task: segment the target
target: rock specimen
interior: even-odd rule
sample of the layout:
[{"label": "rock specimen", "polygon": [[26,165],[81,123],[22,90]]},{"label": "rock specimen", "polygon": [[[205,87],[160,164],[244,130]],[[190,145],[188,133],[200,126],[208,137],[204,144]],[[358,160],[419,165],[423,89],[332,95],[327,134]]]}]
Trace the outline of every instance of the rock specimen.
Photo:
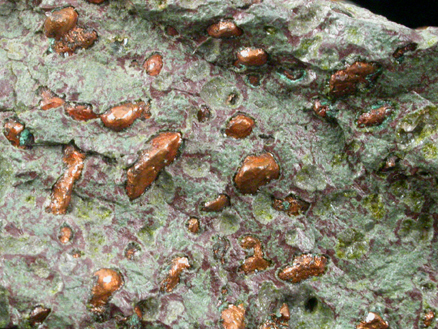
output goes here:
[{"label": "rock specimen", "polygon": [[234,181],[239,191],[244,194],[252,193],[256,193],[259,187],[267,184],[274,179],[278,179],[280,172],[280,168],[271,153],[265,153],[258,156],[250,156],[246,157],[234,178]]},{"label": "rock specimen", "polygon": [[[438,305],[438,183],[438,29],[433,27],[412,30],[345,1],[311,0],[224,0],[220,1],[70,0],[59,2],[50,0],[0,1],[0,255],[0,328],[173,328],[352,328],[356,327],[435,328]],[[370,310],[380,315],[372,318],[365,321]]]},{"label": "rock specimen", "polygon": [[142,152],[136,163],[127,171],[127,182],[126,189],[128,197],[132,200],[138,198],[153,182],[157,177],[160,171],[166,166],[171,164],[175,159],[182,142],[181,133],[171,132],[166,133],[162,133],[153,139],[150,144],[150,148]]}]

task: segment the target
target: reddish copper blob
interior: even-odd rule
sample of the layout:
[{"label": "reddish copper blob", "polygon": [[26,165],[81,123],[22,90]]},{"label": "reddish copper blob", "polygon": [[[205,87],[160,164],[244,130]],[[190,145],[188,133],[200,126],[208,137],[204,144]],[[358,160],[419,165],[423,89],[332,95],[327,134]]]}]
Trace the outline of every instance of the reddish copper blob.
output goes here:
[{"label": "reddish copper blob", "polygon": [[21,132],[25,129],[24,125],[12,119],[9,119],[5,122],[4,127],[4,133],[5,137],[9,140],[12,145],[19,148],[24,148],[26,147],[20,145],[20,136]]},{"label": "reddish copper blob", "polygon": [[65,112],[71,117],[76,120],[81,121],[86,121],[98,118],[100,116],[93,112],[92,106],[87,104],[75,104],[73,105],[67,105],[65,108]]},{"label": "reddish copper blob", "polygon": [[172,266],[170,270],[166,279],[162,281],[161,285],[161,289],[162,291],[171,292],[176,286],[179,282],[181,273],[186,269],[191,267],[190,266],[189,261],[187,257],[178,257],[172,260]]},{"label": "reddish copper blob", "polygon": [[59,107],[63,105],[64,105],[65,101],[61,98],[55,96],[51,91],[47,89],[43,89],[41,92],[42,101],[41,99],[40,105],[41,109],[46,110]]},{"label": "reddish copper blob", "polygon": [[137,162],[128,170],[127,177],[127,184],[126,188],[128,197],[132,200],[138,198],[153,182],[164,167],[172,163],[176,158],[178,150],[182,143],[182,137],[180,133],[174,132],[166,132],[159,135],[152,140],[150,148],[142,152]]},{"label": "reddish copper blob", "polygon": [[188,220],[187,225],[188,230],[192,233],[195,234],[199,232],[200,224],[198,219],[194,217]]},{"label": "reddish copper blob", "polygon": [[288,266],[279,272],[278,276],[282,280],[289,281],[293,283],[298,283],[312,276],[318,276],[322,275],[325,271],[325,267],[327,262],[327,258],[323,256],[314,256],[310,254],[305,254],[295,257],[292,266]]},{"label": "reddish copper blob", "polygon": [[262,271],[270,266],[270,261],[263,258],[263,253],[260,240],[250,236],[246,236],[241,242],[242,248],[255,250],[253,256],[246,258],[243,265],[239,268],[246,273],[244,274],[249,274],[258,271]]},{"label": "reddish copper blob", "polygon": [[431,326],[432,322],[435,317],[434,311],[430,310],[425,314],[424,318],[423,323],[425,327],[427,327]]},{"label": "reddish copper blob", "polygon": [[355,93],[359,84],[368,87],[371,82],[375,81],[378,75],[379,66],[375,63],[355,62],[355,63],[343,70],[337,72],[331,76],[329,84],[331,94],[336,97],[343,96]]},{"label": "reddish copper blob", "polygon": [[414,43],[409,43],[408,45],[401,47],[397,48],[395,52],[393,53],[393,57],[397,59],[401,57],[405,54],[405,52],[411,51],[415,51],[417,48],[418,44]]},{"label": "reddish copper blob", "polygon": [[318,100],[316,101],[315,102],[313,108],[314,112],[319,116],[324,118],[325,116],[326,118],[327,113],[329,110],[329,106],[325,105],[322,105],[320,101]]},{"label": "reddish copper blob", "polygon": [[202,208],[202,211],[211,212],[217,212],[221,211],[226,207],[230,206],[230,199],[227,195],[223,194],[220,194],[216,199],[212,201],[206,202]]},{"label": "reddish copper blob", "polygon": [[62,244],[66,244],[70,242],[73,236],[73,232],[71,228],[67,226],[63,226],[60,230],[58,237],[59,240]]},{"label": "reddish copper blob", "polygon": [[377,109],[371,110],[370,112],[361,114],[357,121],[357,123],[358,127],[362,128],[366,127],[375,126],[382,124],[385,119],[392,113],[392,109],[387,106],[384,106]]},{"label": "reddish copper blob", "polygon": [[44,31],[46,36],[50,38],[54,38],[58,40],[77,25],[78,15],[73,7],[67,7],[62,9],[51,12],[46,19],[44,25]]},{"label": "reddish copper blob", "polygon": [[254,120],[246,115],[241,114],[234,117],[229,121],[226,129],[225,132],[227,136],[232,137],[237,139],[241,139],[246,137],[250,135],[252,131],[255,124]]},{"label": "reddish copper blob", "polygon": [[239,191],[244,194],[256,193],[259,187],[267,184],[274,179],[278,179],[280,172],[280,168],[271,153],[265,153],[259,156],[250,156],[246,157],[241,167],[238,171],[234,179],[234,181]]},{"label": "reddish copper blob", "polygon": [[157,76],[161,72],[163,65],[163,57],[159,54],[153,54],[146,60],[143,66],[149,76]]},{"label": "reddish copper blob", "polygon": [[290,319],[290,311],[288,305],[285,303],[283,303],[280,309],[280,315],[281,315],[279,319],[281,321],[289,321]]},{"label": "reddish copper blob", "polygon": [[370,311],[366,319],[358,325],[357,324],[356,329],[385,329],[389,328],[389,327],[388,323],[381,318],[379,314]]},{"label": "reddish copper blob", "polygon": [[290,196],[289,196],[282,200],[280,199],[274,199],[273,206],[274,209],[285,212],[290,216],[296,216],[305,212],[306,212],[309,207],[308,203]]},{"label": "reddish copper blob", "polygon": [[143,112],[146,108],[146,104],[143,102],[139,102],[135,103],[127,103],[112,108],[104,113],[100,117],[104,125],[109,128],[115,131],[120,131],[132,125],[134,121],[142,116]]},{"label": "reddish copper blob", "polygon": [[224,329],[245,329],[245,325],[244,321],[245,317],[245,310],[243,306],[243,304],[241,304],[237,306],[230,304],[227,309],[224,309],[221,314],[221,319],[222,317],[223,322],[222,324]]},{"label": "reddish copper blob", "polygon": [[288,325],[288,321],[290,320],[290,311],[288,305],[285,303],[283,303],[280,309],[280,317],[277,317],[276,314],[271,314],[271,320],[266,321],[260,328],[261,329],[278,329],[289,326]]},{"label": "reddish copper blob", "polygon": [[268,56],[266,52],[262,49],[260,48],[254,48],[248,47],[241,50],[237,53],[237,57],[238,59],[235,64],[237,66],[241,64],[241,65],[250,66],[260,66],[264,65],[267,61],[268,60]]},{"label": "reddish copper blob", "polygon": [[92,289],[92,296],[89,303],[92,307],[91,311],[96,313],[100,313],[104,312],[106,305],[114,293],[118,290],[123,286],[123,278],[121,274],[117,271],[107,268],[103,268],[94,273],[97,278],[96,284]]},{"label": "reddish copper blob", "polygon": [[48,211],[54,214],[65,214],[69,205],[74,184],[76,180],[78,180],[81,175],[84,164],[85,154],[81,153],[74,146],[70,145],[65,148],[64,153],[63,162],[67,165],[67,169],[61,177],[57,181],[53,187],[51,195],[51,202],[47,210]]},{"label": "reddish copper blob", "polygon": [[80,27],[76,27],[66,33],[60,40],[56,41],[53,48],[55,52],[60,53],[58,54],[64,53],[73,54],[77,48],[82,48],[86,49],[92,46],[98,37],[97,32],[93,30],[78,28]]},{"label": "reddish copper blob", "polygon": [[44,322],[44,321],[48,316],[51,312],[51,308],[45,308],[42,306],[38,305],[33,309],[29,315],[29,322],[31,326],[35,326],[40,324]]},{"label": "reddish copper blob", "polygon": [[197,118],[199,122],[205,122],[209,120],[211,116],[211,113],[209,108],[205,105],[201,105],[200,109],[199,109],[197,114]]},{"label": "reddish copper blob", "polygon": [[243,31],[239,28],[237,26],[234,22],[230,21],[220,21],[220,22],[213,24],[212,25],[208,27],[207,31],[209,35],[215,38],[221,38],[236,37],[242,35]]}]

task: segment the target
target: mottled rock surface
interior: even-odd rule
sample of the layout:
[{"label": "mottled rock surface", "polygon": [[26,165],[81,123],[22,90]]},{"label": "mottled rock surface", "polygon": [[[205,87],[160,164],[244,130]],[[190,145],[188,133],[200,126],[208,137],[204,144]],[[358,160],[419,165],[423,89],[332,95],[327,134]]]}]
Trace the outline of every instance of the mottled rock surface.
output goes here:
[{"label": "mottled rock surface", "polygon": [[[438,252],[438,28],[411,30],[346,2],[323,0],[62,0],[0,0],[0,188],[0,328],[116,328],[259,328],[263,326],[309,329],[384,328],[398,329],[436,327]],[[144,104],[142,116],[132,110],[116,130],[105,127],[106,112],[116,108],[123,118],[121,104]],[[250,133],[239,139],[226,135],[227,124],[241,113],[252,120]],[[232,201],[219,212],[203,212],[204,205],[223,194]],[[301,267],[313,273],[296,283],[278,276],[287,267],[296,275]],[[326,260],[323,271],[313,268],[312,259],[295,271],[294,262],[305,255]],[[269,154],[271,167],[263,169],[253,162],[244,167],[245,158]],[[65,149],[77,152],[78,161],[68,164],[63,158]],[[66,25],[49,20],[68,7]],[[50,204],[55,193],[60,196],[57,208]],[[286,303],[289,316],[278,313]],[[189,229],[188,219],[199,219]],[[241,242],[250,236],[254,244]]]}]

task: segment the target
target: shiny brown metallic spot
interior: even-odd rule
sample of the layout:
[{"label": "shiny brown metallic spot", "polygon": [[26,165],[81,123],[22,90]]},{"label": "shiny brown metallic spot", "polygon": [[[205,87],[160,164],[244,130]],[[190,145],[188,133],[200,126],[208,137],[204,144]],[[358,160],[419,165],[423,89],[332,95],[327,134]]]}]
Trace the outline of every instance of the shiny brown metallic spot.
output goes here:
[{"label": "shiny brown metallic spot", "polygon": [[221,319],[222,317],[223,322],[222,324],[224,329],[245,329],[245,325],[244,321],[245,317],[245,310],[242,303],[237,306],[230,304],[227,309],[224,309],[221,314]]},{"label": "shiny brown metallic spot", "polygon": [[223,210],[226,207],[230,206],[230,197],[224,194],[220,194],[216,199],[205,203],[201,210],[203,211],[210,212],[219,212]]},{"label": "shiny brown metallic spot", "polygon": [[63,160],[67,167],[66,171],[64,173],[57,181],[53,187],[51,195],[51,202],[47,210],[48,211],[54,214],[65,214],[71,199],[72,192],[75,181],[80,178],[84,165],[85,154],[82,153],[72,145],[68,145],[64,150],[64,155]]},{"label": "shiny brown metallic spot", "polygon": [[49,90],[45,88],[41,90],[41,97],[42,99],[40,103],[40,108],[44,110],[46,110],[59,107],[64,105],[65,101],[61,98],[56,96]]},{"label": "shiny brown metallic spot", "polygon": [[357,122],[357,126],[360,128],[376,126],[382,124],[385,119],[392,113],[392,109],[387,106],[384,106],[377,109],[374,109],[369,112],[361,114],[358,119]]},{"label": "shiny brown metallic spot", "polygon": [[67,7],[62,9],[51,12],[47,17],[44,24],[44,32],[46,36],[50,38],[54,38],[58,40],[77,25],[78,15],[73,7]]},{"label": "shiny brown metallic spot", "polygon": [[280,271],[278,275],[281,280],[289,281],[293,283],[298,283],[310,277],[314,276],[318,276],[322,275],[325,271],[327,260],[327,258],[323,256],[314,256],[310,254],[305,254],[295,257],[292,266],[288,266]]},{"label": "shiny brown metallic spot", "polygon": [[328,110],[329,112],[329,107],[328,105],[324,105],[318,100],[316,100],[314,104],[313,109],[316,115],[317,115],[324,118],[325,117],[326,117]]},{"label": "shiny brown metallic spot", "polygon": [[237,139],[241,139],[246,137],[250,135],[255,125],[255,123],[253,119],[245,115],[241,114],[239,114],[231,119],[228,123],[225,132],[227,136],[232,137]]},{"label": "shiny brown metallic spot", "polygon": [[162,281],[161,286],[161,291],[170,292],[173,290],[180,281],[180,276],[182,272],[186,269],[190,268],[190,266],[189,261],[187,257],[178,257],[172,260],[172,266],[170,270],[166,279]]},{"label": "shiny brown metallic spot", "polygon": [[279,211],[282,211],[286,213],[290,216],[296,216],[306,212],[309,208],[309,204],[306,202],[298,199],[292,196],[289,196],[283,199],[274,199],[273,204],[273,208]]},{"label": "shiny brown metallic spot", "polygon": [[20,135],[26,127],[24,125],[18,122],[13,119],[9,119],[5,122],[4,127],[4,135],[9,141],[13,146],[20,148],[24,148],[26,147],[20,145]]},{"label": "shiny brown metallic spot", "polygon": [[187,223],[187,228],[191,233],[195,234],[199,232],[200,227],[200,223],[198,218],[193,217],[189,219]]},{"label": "shiny brown metallic spot", "polygon": [[344,96],[352,94],[356,92],[359,86],[367,87],[377,79],[379,71],[379,65],[375,63],[360,62],[356,62],[345,69],[337,72],[331,76],[329,84],[330,92],[333,96],[337,97]]},{"label": "shiny brown metallic spot", "polygon": [[61,37],[61,39],[56,41],[52,49],[57,53],[62,54],[66,53],[70,55],[74,53],[77,48],[81,48],[86,49],[92,46],[98,37],[97,32],[91,29],[85,29],[76,27],[71,30]]},{"label": "shiny brown metallic spot", "polygon": [[244,264],[240,268],[240,270],[245,272],[245,274],[250,274],[256,271],[262,271],[270,266],[270,261],[264,259],[264,252],[263,254],[261,243],[259,239],[249,236],[242,239],[241,244],[242,248],[247,249],[254,249],[254,255],[245,259]]},{"label": "shiny brown metallic spot", "polygon": [[114,107],[110,109],[100,116],[102,123],[107,127],[113,130],[118,132],[132,125],[136,119],[141,117],[143,113],[147,106],[145,102],[137,102],[135,103],[127,103]]},{"label": "shiny brown metallic spot", "polygon": [[259,156],[250,156],[246,157],[242,165],[235,176],[234,181],[239,191],[244,194],[252,194],[257,192],[258,188],[269,183],[272,179],[278,179],[280,174],[280,168],[271,153],[265,153]]},{"label": "shiny brown metallic spot", "polygon": [[104,313],[106,305],[114,293],[120,289],[124,284],[122,275],[119,272],[112,269],[102,268],[94,273],[94,276],[97,277],[96,283],[92,289],[92,296],[89,303],[92,306],[91,311],[95,313]]},{"label": "shiny brown metallic spot", "polygon": [[162,55],[158,54],[153,54],[146,60],[143,66],[149,76],[157,76],[161,72],[163,65],[163,59]]},{"label": "shiny brown metallic spot", "polygon": [[197,118],[199,122],[205,122],[209,120],[211,116],[211,112],[208,106],[204,105],[201,105],[201,106],[197,113]]},{"label": "shiny brown metallic spot", "polygon": [[182,142],[182,137],[180,133],[174,132],[166,132],[159,135],[152,140],[150,148],[146,150],[142,151],[138,160],[132,167],[128,169],[127,176],[127,184],[126,189],[128,197],[132,200],[138,198],[153,182],[157,177],[160,171],[165,167],[171,164],[175,159]]},{"label": "shiny brown metallic spot", "polygon": [[406,52],[414,51],[417,49],[418,45],[419,44],[413,43],[409,43],[408,45],[397,48],[395,52],[393,53],[393,57],[397,59],[401,58]]},{"label": "shiny brown metallic spot", "polygon": [[282,321],[286,321],[286,322],[290,320],[290,311],[288,305],[285,303],[283,303],[280,309],[280,316],[279,320]]},{"label": "shiny brown metallic spot", "polygon": [[434,312],[431,310],[429,310],[425,315],[423,321],[424,326],[427,327],[431,326],[432,324],[433,319],[434,321],[435,316]]},{"label": "shiny brown metallic spot", "polygon": [[366,319],[358,325],[357,324],[356,329],[385,329],[389,328],[388,322],[384,321],[378,314],[370,311]]},{"label": "shiny brown metallic spot", "polygon": [[289,328],[288,326],[288,322],[290,319],[290,311],[288,305],[285,303],[283,303],[280,309],[280,317],[277,317],[276,314],[271,314],[271,320],[266,321],[259,329],[278,329]]},{"label": "shiny brown metallic spot", "polygon": [[265,65],[268,59],[268,55],[263,49],[259,48],[254,48],[248,47],[241,50],[237,53],[237,60],[234,65],[237,66],[241,65],[250,66],[260,66]]},{"label": "shiny brown metallic spot", "polygon": [[68,226],[62,226],[59,232],[58,239],[61,243],[62,244],[67,244],[71,241],[73,237],[73,233],[72,229]]},{"label": "shiny brown metallic spot", "polygon": [[224,20],[214,24],[208,27],[207,32],[209,35],[215,38],[225,38],[241,36],[244,32],[239,28],[237,26],[234,22],[228,20]]},{"label": "shiny brown metallic spot", "polygon": [[29,317],[29,325],[34,326],[42,324],[51,312],[51,308],[46,308],[40,305],[38,305],[30,312]]},{"label": "shiny brown metallic spot", "polygon": [[71,117],[75,120],[80,121],[86,121],[94,119],[99,118],[99,115],[95,113],[94,112],[91,105],[85,104],[70,104],[65,106],[65,112]]}]

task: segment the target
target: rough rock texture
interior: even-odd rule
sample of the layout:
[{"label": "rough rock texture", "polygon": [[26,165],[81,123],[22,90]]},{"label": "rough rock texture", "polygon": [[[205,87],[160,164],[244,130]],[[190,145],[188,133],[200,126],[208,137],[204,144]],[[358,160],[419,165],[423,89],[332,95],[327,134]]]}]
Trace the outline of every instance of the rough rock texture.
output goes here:
[{"label": "rough rock texture", "polygon": [[[438,280],[438,145],[438,28],[411,30],[345,2],[324,0],[108,0],[103,2],[79,0],[0,0],[0,158],[0,328],[28,328],[42,320],[41,328],[258,328],[281,315],[273,316],[286,303],[290,311],[289,328],[346,328],[361,326],[371,311],[392,329],[420,328],[427,319],[429,327],[436,327]],[[86,49],[73,45],[63,54],[55,53],[55,39],[44,35],[44,22],[51,11],[71,6],[78,13],[78,25],[99,38]],[[66,214],[46,213],[55,184],[69,170],[63,162],[63,149],[72,144],[84,155],[81,175],[73,182]],[[270,153],[279,167],[279,178],[254,177],[258,187],[243,195],[236,187],[233,179],[247,157]],[[141,101],[149,104],[150,118],[139,117],[121,131],[108,130],[98,118],[110,108]],[[324,272],[295,283],[278,278],[278,273],[304,254],[327,259]],[[104,301],[90,305],[96,274],[106,269],[119,274],[124,283],[99,295]],[[247,235],[258,240],[269,266],[260,271],[239,271],[246,259],[261,259],[239,244]],[[251,134],[240,140],[225,135],[227,122],[241,112],[255,121]],[[151,144],[156,136],[172,132],[184,139],[176,154],[169,159]],[[219,212],[202,212],[203,204],[221,194],[229,196],[232,205]],[[143,65],[153,54],[160,54],[163,65],[158,75],[149,75]],[[133,185],[143,183],[131,196],[127,192],[128,171],[141,166]],[[7,122],[20,123],[12,144],[5,135]],[[201,229],[194,235],[185,225],[190,218],[198,218]],[[291,195],[308,207],[289,213]],[[40,108],[42,89],[50,92],[48,107]],[[172,289],[160,289],[170,272],[179,274],[172,278]],[[76,119],[65,111],[78,104],[84,105]],[[172,269],[174,259],[187,259],[184,270]],[[32,316],[34,309],[48,310],[46,318]],[[159,161],[148,161],[147,154],[153,151]],[[274,209],[274,200],[286,200],[283,204]],[[232,22],[226,29],[214,24]],[[74,37],[59,37],[63,44]],[[108,284],[102,276],[100,288]]]}]

